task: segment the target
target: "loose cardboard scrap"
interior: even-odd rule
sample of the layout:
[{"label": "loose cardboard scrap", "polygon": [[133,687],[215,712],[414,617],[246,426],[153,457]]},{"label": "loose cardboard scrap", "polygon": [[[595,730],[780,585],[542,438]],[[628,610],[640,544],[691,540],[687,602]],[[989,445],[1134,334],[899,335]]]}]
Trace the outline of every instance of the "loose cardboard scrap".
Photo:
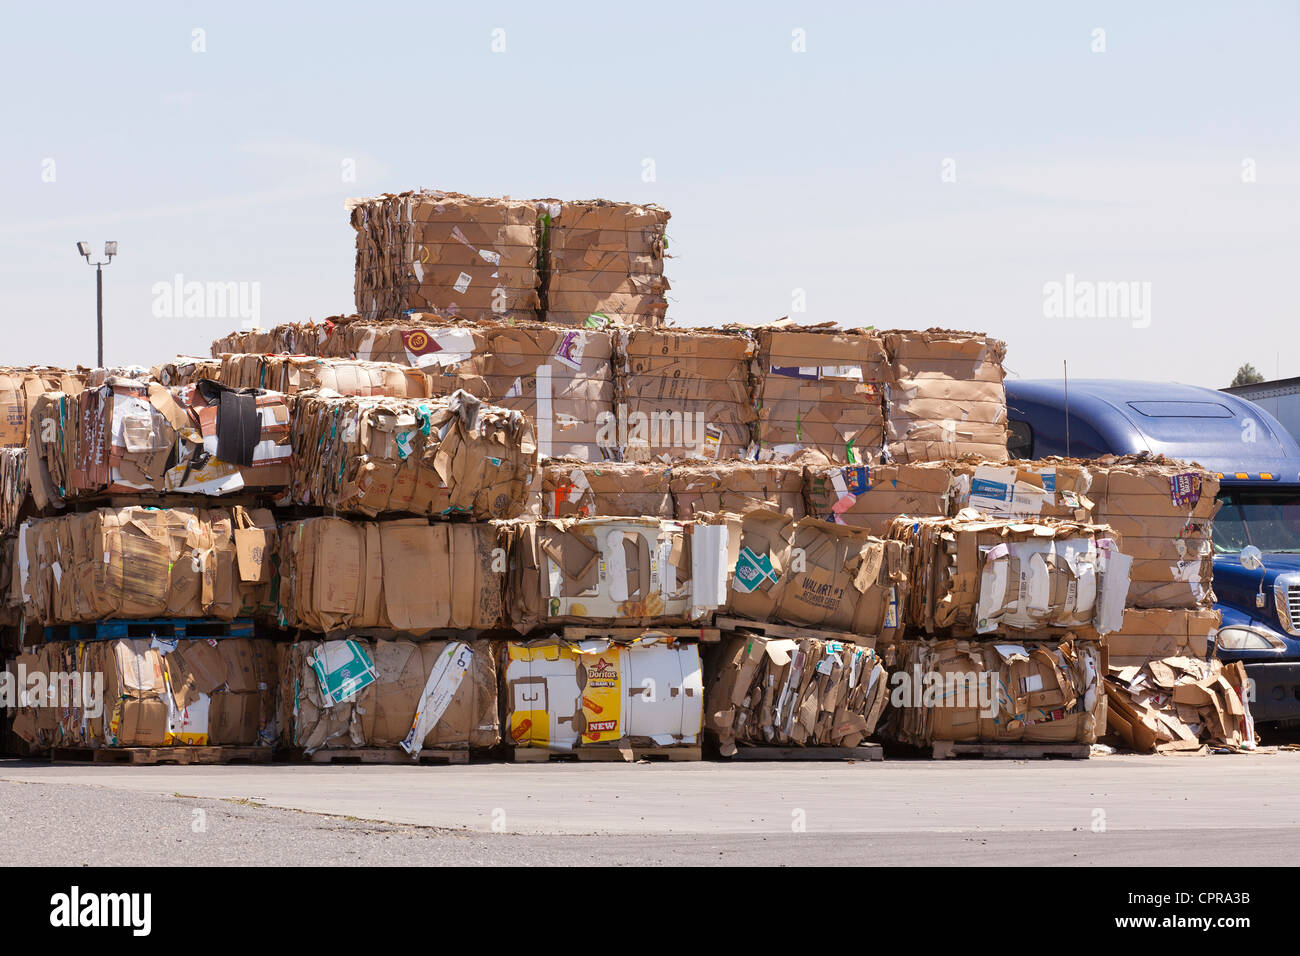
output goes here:
[{"label": "loose cardboard scrap", "polygon": [[895,518],[900,515],[944,516],[949,514],[951,470],[948,464],[923,462],[914,464],[844,465],[809,464],[804,466],[804,485],[808,514],[844,526],[862,528],[877,536],[886,537]]},{"label": "loose cardboard scrap", "polygon": [[300,503],[371,516],[395,512],[445,517],[504,518],[521,514],[537,467],[537,448],[531,423],[519,413],[484,404],[462,391],[444,399],[415,400],[384,397],[345,397],[321,390],[299,394],[293,402],[292,433],[296,454],[291,497]]},{"label": "loose cardboard scrap", "polygon": [[440,629],[490,629],[502,625],[505,552],[498,549],[497,529],[489,523],[432,523],[422,518],[363,523],[333,516],[285,522],[279,531],[279,622],[286,627],[297,627],[322,633],[369,631],[384,634],[400,633],[421,636]]},{"label": "loose cardboard scrap", "polygon": [[358,313],[370,319],[399,315],[411,311],[431,311],[476,319],[535,319],[540,305],[538,260],[539,224],[535,205],[529,201],[473,197],[441,191],[422,191],[347,201],[356,235],[355,301]]},{"label": "loose cardboard scrap", "polygon": [[107,508],[49,518],[30,518],[20,525],[12,593],[21,596],[27,621],[45,625],[94,621],[113,618],[210,617],[222,619],[267,614],[272,610],[271,584],[259,579],[248,580],[239,561],[235,530],[240,527],[274,531],[275,521],[268,509],[166,509],[130,507],[121,509]]},{"label": "loose cardboard scrap", "polygon": [[594,748],[620,749],[630,761],[634,750],[696,745],[701,731],[704,707],[703,678],[698,645],[651,638],[625,643],[597,640],[569,642],[553,637],[529,642],[508,641],[504,661],[503,689],[508,741],[518,748],[538,748],[559,751]]},{"label": "loose cardboard scrap", "polygon": [[954,518],[915,518],[900,515],[891,526],[890,537],[909,543],[911,591],[905,616],[909,625],[964,638],[977,634],[1040,632],[1052,628],[1078,631],[1088,636],[1120,629],[1131,561],[1107,527],[1055,520],[990,519],[969,508]]},{"label": "loose cardboard scrap", "polygon": [[576,459],[552,459],[542,467],[541,487],[535,494],[533,513],[546,517],[644,516],[669,518],[673,516],[673,495],[670,489],[670,467],[664,464],[649,463],[587,462]]},{"label": "loose cardboard scrap", "polygon": [[884,445],[884,391],[888,376],[886,356],[881,338],[874,330],[856,329],[841,330],[830,324],[823,326],[801,326],[785,321],[753,331],[758,344],[751,374],[759,417],[755,429],[757,459],[788,459],[807,449],[814,449],[835,463],[858,464],[879,461]]},{"label": "loose cardboard scrap", "polygon": [[978,333],[931,329],[927,331],[894,331],[883,334],[889,361],[890,379],[887,396],[887,458],[898,463],[959,458],[972,453],[993,461],[1006,461],[1006,404],[1003,362],[1006,349],[1005,343]]},{"label": "loose cardboard scrap", "polygon": [[1102,732],[1107,720],[1107,698],[1103,683],[1103,653],[1100,643],[1068,636],[1062,640],[1028,640],[1013,642],[976,642],[961,640],[904,640],[900,646],[897,666],[889,678],[892,711],[885,733],[898,741],[915,746],[928,746],[936,741],[979,742],[1093,743]]},{"label": "loose cardboard scrap", "polygon": [[805,513],[803,467],[795,463],[719,462],[685,461],[672,464],[670,482],[676,517],[680,520],[692,519],[697,513],[728,512],[742,514],[750,510],[763,509],[778,511],[793,519],[802,518]]},{"label": "loose cardboard scrap", "polygon": [[731,635],[714,653],[706,696],[706,729],[717,735],[723,757],[735,754],[738,745],[855,747],[874,733],[888,696],[884,665],[872,646],[813,638],[780,639],[751,635]]},{"label": "loose cardboard scrap", "polygon": [[1254,750],[1257,742],[1249,705],[1249,685],[1243,663],[1177,656],[1150,659],[1140,664],[1111,662],[1106,682],[1110,705],[1108,731],[1119,736],[1131,749],[1141,752],[1197,751],[1206,743],[1212,748],[1231,751]]},{"label": "loose cardboard scrap", "polygon": [[540,200],[536,203],[542,228],[541,242],[545,252],[544,302],[546,321],[577,327],[596,328],[608,325],[656,326],[664,323],[667,306],[665,294],[670,287],[662,272],[667,254],[666,224],[671,214],[659,206],[597,200],[585,201]]},{"label": "loose cardboard scrap", "polygon": [[881,540],[860,529],[841,527],[811,518],[796,520],[769,510],[753,510],[743,515],[721,514],[701,518],[729,529],[727,611],[752,619],[846,632],[888,643],[900,636],[903,623],[901,612],[907,597],[907,550],[901,542]]},{"label": "loose cardboard scrap", "polygon": [[524,634],[536,626],[560,623],[623,626],[685,624],[702,619],[725,601],[724,574],[727,551],[727,529],[722,525],[711,527],[646,517],[638,518],[542,519],[500,523],[511,544],[507,587],[512,627]]},{"label": "loose cardboard scrap", "polygon": [[312,753],[319,749],[400,748],[415,757],[425,748],[446,750],[487,749],[501,742],[498,709],[498,642],[475,640],[469,632],[463,638],[425,641],[352,639],[296,641],[286,655],[281,684],[283,744]]}]

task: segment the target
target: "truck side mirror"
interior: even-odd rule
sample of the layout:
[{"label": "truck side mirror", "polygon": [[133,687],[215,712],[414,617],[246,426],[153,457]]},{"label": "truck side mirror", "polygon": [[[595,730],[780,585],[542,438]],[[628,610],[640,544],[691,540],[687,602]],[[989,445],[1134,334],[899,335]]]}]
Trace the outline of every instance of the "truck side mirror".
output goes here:
[{"label": "truck side mirror", "polygon": [[1241,565],[1248,570],[1257,570],[1263,568],[1262,553],[1259,548],[1253,545],[1247,545],[1240,551],[1239,558]]}]

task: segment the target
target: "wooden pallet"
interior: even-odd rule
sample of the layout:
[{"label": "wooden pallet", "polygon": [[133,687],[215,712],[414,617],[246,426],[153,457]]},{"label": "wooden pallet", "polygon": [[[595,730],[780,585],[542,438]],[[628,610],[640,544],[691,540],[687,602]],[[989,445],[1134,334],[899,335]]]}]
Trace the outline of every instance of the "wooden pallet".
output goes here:
[{"label": "wooden pallet", "polygon": [[752,633],[771,638],[805,639],[812,638],[823,641],[838,641],[852,644],[874,650],[876,639],[871,636],[859,635],[847,632],[792,626],[778,623],[760,622],[725,616],[716,616],[714,623],[720,630]]},{"label": "wooden pallet", "polygon": [[50,754],[51,763],[61,764],[84,763],[142,765],[177,764],[183,765],[196,764],[272,763],[272,747],[214,745],[210,746],[183,746],[155,747],[52,748]]},{"label": "wooden pallet", "polygon": [[593,639],[608,639],[618,642],[629,642],[645,637],[661,636],[671,638],[675,641],[697,641],[701,643],[717,643],[720,639],[720,632],[718,627],[634,627],[564,626],[562,632],[564,639],[572,641],[579,641]]},{"label": "wooden pallet", "polygon": [[880,761],[884,759],[883,748],[879,744],[865,743],[856,747],[810,746],[802,747],[758,746],[737,745],[737,753],[721,759],[728,760],[771,761],[832,761],[843,760]]},{"label": "wooden pallet", "polygon": [[469,750],[450,750],[422,749],[416,758],[400,748],[387,748],[321,749],[302,757],[306,761],[316,764],[372,764],[405,765],[443,763],[450,765],[459,764],[469,764]]},{"label": "wooden pallet", "polygon": [[655,761],[698,761],[702,759],[702,751],[700,746],[683,746],[656,748],[631,748],[629,761],[623,750],[607,747],[580,747],[571,751],[556,751],[539,748],[513,748],[511,758],[514,763],[541,763],[575,761],[586,762],[634,762],[642,760]]},{"label": "wooden pallet", "polygon": [[203,618],[173,618],[169,619],[126,619],[44,626],[44,641],[93,641],[160,637],[170,639],[195,639],[250,638],[254,636],[254,625],[251,619],[222,620]]},{"label": "wooden pallet", "polygon": [[935,741],[931,748],[932,759],[943,759],[965,756],[971,756],[998,759],[1035,759],[1053,757],[1072,759],[1089,759],[1092,745],[1082,743],[971,742]]}]

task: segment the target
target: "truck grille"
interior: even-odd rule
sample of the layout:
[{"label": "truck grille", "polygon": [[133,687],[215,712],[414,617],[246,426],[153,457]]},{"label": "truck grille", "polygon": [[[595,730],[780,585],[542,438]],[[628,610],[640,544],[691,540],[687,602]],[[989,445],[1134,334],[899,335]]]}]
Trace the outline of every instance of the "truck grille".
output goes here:
[{"label": "truck grille", "polygon": [[1293,583],[1289,580],[1279,580],[1275,585],[1275,605],[1280,622],[1284,630],[1290,634],[1297,634],[1297,623],[1300,623],[1300,582]]}]

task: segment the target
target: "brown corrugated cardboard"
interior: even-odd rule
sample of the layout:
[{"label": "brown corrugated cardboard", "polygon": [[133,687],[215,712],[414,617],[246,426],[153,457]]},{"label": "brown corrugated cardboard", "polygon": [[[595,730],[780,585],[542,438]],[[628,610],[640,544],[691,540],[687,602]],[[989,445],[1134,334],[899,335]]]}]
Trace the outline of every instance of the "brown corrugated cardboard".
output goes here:
[{"label": "brown corrugated cardboard", "polygon": [[1111,662],[1106,683],[1110,707],[1107,729],[1129,747],[1140,752],[1198,751],[1206,744],[1215,749],[1237,751],[1254,749],[1257,741],[1249,705],[1249,685],[1242,662],[1224,664],[1216,659],[1203,660],[1182,655],[1126,664]]},{"label": "brown corrugated cardboard", "polygon": [[894,331],[883,334],[889,359],[890,379],[887,397],[887,457],[898,463],[957,458],[969,453],[994,461],[1006,461],[1006,404],[1003,366],[1005,343],[977,333],[932,329],[925,331]]},{"label": "brown corrugated cardboard", "polygon": [[787,459],[806,449],[814,449],[836,463],[865,463],[879,461],[884,441],[884,391],[888,373],[885,352],[878,332],[861,329],[841,330],[833,326],[801,327],[787,320],[783,323],[753,331],[758,346],[753,368],[754,393],[759,416],[755,431],[758,459]]},{"label": "brown corrugated cardboard", "polygon": [[268,389],[291,395],[315,389],[325,389],[347,396],[387,396],[407,398],[422,398],[430,395],[429,381],[420,370],[404,364],[364,361],[355,359],[281,355],[225,354],[216,375],[209,376],[231,387]]},{"label": "brown corrugated cardboard", "polygon": [[[339,317],[332,317],[320,323],[311,322],[282,324],[269,329],[257,329],[236,331],[213,341],[211,348],[211,356],[217,358],[226,353],[282,353],[304,355],[322,355],[322,345],[329,336],[333,326],[333,319]],[[184,384],[163,381],[163,384]]]},{"label": "brown corrugated cardboard", "polygon": [[324,516],[283,523],[279,536],[279,620],[282,625],[325,633],[364,630],[420,636],[442,629],[489,629],[502,625],[504,552],[498,550],[498,535],[494,525],[436,522],[413,518],[371,523]]},{"label": "brown corrugated cardboard", "polygon": [[83,386],[83,377],[69,371],[42,366],[29,367],[0,367],[0,446],[23,446],[27,442],[29,414],[42,394],[52,391],[74,394]]},{"label": "brown corrugated cardboard", "polygon": [[3,447],[0,451],[0,535],[9,535],[15,532],[24,512],[30,490],[26,465],[27,449],[20,447],[15,448]]},{"label": "brown corrugated cardboard", "polygon": [[916,746],[928,746],[937,741],[982,742],[1093,743],[1107,724],[1107,699],[1102,684],[1103,653],[1099,643],[1068,636],[1064,639],[1011,642],[973,642],[961,640],[907,640],[900,644],[898,666],[890,676],[891,702],[894,706],[887,732],[894,739]]},{"label": "brown corrugated cardboard", "polygon": [[520,413],[488,405],[462,391],[443,399],[414,400],[383,397],[345,397],[322,391],[304,392],[293,399],[292,430],[294,447],[298,448],[291,492],[295,502],[370,516],[404,513],[444,517],[505,518],[521,514],[537,468],[537,448],[531,423]]},{"label": "brown corrugated cardboard", "polygon": [[884,666],[872,647],[809,637],[796,640],[747,635],[729,637],[712,655],[706,699],[706,729],[717,735],[722,756],[734,755],[738,745],[854,747],[873,734],[886,705],[888,690]]},{"label": "brown corrugated cardboard", "polygon": [[192,384],[202,379],[222,381],[222,361],[218,358],[211,358],[187,356],[178,356],[173,359],[151,367],[147,380],[156,382],[164,386],[169,387]]},{"label": "brown corrugated cardboard", "polygon": [[538,259],[539,227],[535,205],[529,201],[472,197],[438,190],[349,200],[348,205],[356,235],[355,301],[358,313],[371,319],[424,310],[478,319],[535,319],[540,305]]},{"label": "brown corrugated cardboard", "polygon": [[1031,461],[989,462],[969,456],[950,465],[953,473],[952,514],[970,507],[990,517],[1002,518],[1025,517],[1045,517],[1086,522],[1094,519],[1095,504],[1091,496],[1094,474],[1089,462],[1058,458]]},{"label": "brown corrugated cardboard", "polygon": [[697,513],[730,512],[740,514],[756,509],[766,509],[780,512],[793,519],[802,518],[805,513],[802,465],[790,463],[723,462],[718,463],[687,461],[672,464],[670,482],[676,517],[680,520],[692,519]]},{"label": "brown corrugated cardboard", "polygon": [[673,496],[670,489],[670,467],[664,464],[652,463],[583,462],[577,459],[551,459],[543,466],[541,486],[536,493],[535,514],[545,517],[645,516],[668,518],[673,517]]},{"label": "brown corrugated cardboard", "polygon": [[804,489],[809,514],[838,524],[865,529],[878,536],[886,536],[894,519],[899,515],[940,516],[949,514],[951,468],[945,463],[919,463],[898,465],[831,465],[809,464],[804,467]]},{"label": "brown corrugated cardboard", "polygon": [[1107,635],[1105,641],[1112,666],[1144,662],[1152,658],[1183,657],[1205,658],[1221,621],[1220,611],[1212,609],[1130,609],[1125,610],[1122,628]]},{"label": "brown corrugated cardboard", "polygon": [[571,326],[593,328],[610,324],[654,326],[663,324],[667,307],[665,293],[670,287],[662,272],[667,254],[666,223],[671,215],[661,207],[603,200],[571,201],[540,200],[536,203],[543,227],[541,240],[545,253],[544,302],[546,321]]}]

